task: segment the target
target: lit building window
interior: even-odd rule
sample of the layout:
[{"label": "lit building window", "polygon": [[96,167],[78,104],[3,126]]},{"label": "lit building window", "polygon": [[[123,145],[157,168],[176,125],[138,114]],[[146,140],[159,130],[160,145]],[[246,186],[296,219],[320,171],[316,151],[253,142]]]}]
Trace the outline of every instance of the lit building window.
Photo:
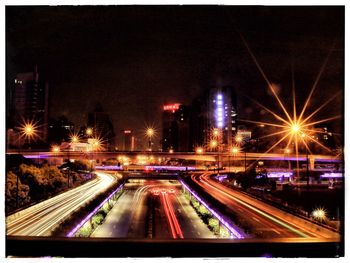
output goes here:
[{"label": "lit building window", "polygon": [[[224,109],[223,108],[223,98],[222,94],[217,94],[216,99],[216,111],[215,109],[216,124],[217,128],[222,128],[223,126],[224,121],[223,114]],[[214,101],[215,103],[215,100]]]}]

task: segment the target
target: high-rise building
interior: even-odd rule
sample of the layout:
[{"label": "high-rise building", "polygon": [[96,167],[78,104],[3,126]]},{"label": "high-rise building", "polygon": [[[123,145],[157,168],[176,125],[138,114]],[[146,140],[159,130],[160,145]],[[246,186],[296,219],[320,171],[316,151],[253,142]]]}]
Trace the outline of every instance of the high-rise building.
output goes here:
[{"label": "high-rise building", "polygon": [[88,116],[87,129],[91,128],[93,132],[93,137],[98,136],[96,137],[100,137],[103,141],[106,149],[113,149],[115,136],[114,130],[108,114],[104,111],[101,104],[97,103],[95,108],[94,111],[89,113]]},{"label": "high-rise building", "polygon": [[189,124],[189,110],[188,106],[182,105],[176,103],[174,104],[163,105],[162,122],[162,151],[168,151],[172,150],[174,151],[181,152],[190,151]]},{"label": "high-rise building", "polygon": [[237,100],[234,87],[226,85],[226,86],[213,87],[207,88],[201,96],[193,100],[191,109],[190,124],[190,144],[193,150],[199,146],[208,146],[213,138],[213,130],[216,129],[220,131],[220,145],[228,147],[232,145],[237,132]]},{"label": "high-rise building", "polygon": [[48,132],[48,84],[44,79],[39,76],[38,67],[36,66],[33,72],[17,73],[14,83],[10,92],[9,100],[8,123],[8,128],[13,128],[17,129],[25,122],[32,122],[37,124],[38,139],[39,138],[41,142],[47,142]]},{"label": "high-rise building", "polygon": [[57,143],[55,144],[60,144],[60,143],[65,141],[66,142],[70,141],[70,137],[74,132],[74,124],[70,121],[64,116],[60,116],[59,118],[55,119],[50,119],[49,122],[49,131],[48,140],[50,144]]},{"label": "high-rise building", "polygon": [[206,131],[207,123],[207,110],[206,103],[207,101],[204,95],[196,98],[192,101],[190,114],[189,119],[190,117],[190,128],[189,126],[190,132],[190,151],[194,151],[196,147],[202,146],[201,147],[205,146],[205,141],[207,130]]},{"label": "high-rise building", "polygon": [[128,129],[123,131],[124,136],[123,147],[123,151],[134,151],[135,147],[135,137],[133,135],[132,130]]},{"label": "high-rise building", "polygon": [[[233,139],[237,132],[237,110],[236,95],[232,86],[223,86],[225,87],[214,88],[210,89],[209,93],[208,104],[209,108],[208,115],[208,125],[210,130],[215,129],[219,129],[221,132],[221,143],[225,146],[231,146],[233,142]],[[210,139],[212,135],[208,133],[207,140],[207,144]]]}]

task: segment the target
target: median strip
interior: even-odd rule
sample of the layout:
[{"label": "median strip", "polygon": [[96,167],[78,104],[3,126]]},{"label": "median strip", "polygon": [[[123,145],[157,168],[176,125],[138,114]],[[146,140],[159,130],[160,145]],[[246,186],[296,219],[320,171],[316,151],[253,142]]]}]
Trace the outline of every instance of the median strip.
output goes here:
[{"label": "median strip", "polygon": [[124,184],[122,184],[106,198],[90,213],[67,234],[66,237],[73,237],[84,224],[97,213],[102,206],[115,194],[120,190],[123,188]]}]

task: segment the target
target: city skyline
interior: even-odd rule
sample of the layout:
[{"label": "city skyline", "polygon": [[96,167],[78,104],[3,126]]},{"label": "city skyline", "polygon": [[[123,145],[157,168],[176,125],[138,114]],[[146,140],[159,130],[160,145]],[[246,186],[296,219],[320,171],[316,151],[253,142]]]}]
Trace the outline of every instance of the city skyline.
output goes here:
[{"label": "city skyline", "polygon": [[[282,97],[291,96],[292,71],[294,71],[297,95],[302,95],[305,90],[309,90],[326,56],[333,49],[314,96],[313,106],[319,106],[318,101],[324,101],[329,95],[343,89],[343,13],[340,7],[238,7],[234,6],[192,7],[169,6],[152,8],[143,6],[71,7],[7,7],[7,72],[8,80],[12,79],[15,73],[31,70],[36,65],[50,84],[50,114],[53,118],[64,114],[78,126],[83,126],[88,114],[97,102],[102,103],[106,112],[110,114],[116,133],[128,128],[140,134],[147,125],[152,124],[160,128],[162,105],[177,102],[188,105],[208,86],[217,86],[228,83],[238,88],[238,118],[255,120],[252,112],[260,111],[258,118],[267,116],[261,108],[247,99],[246,95],[268,106],[274,97],[267,92],[268,88],[244,44],[244,38],[271,80],[278,85]],[[342,112],[342,95],[333,103],[338,107],[328,107],[326,111]],[[341,134],[342,125],[335,125],[335,130]],[[15,21],[20,16],[26,27]],[[61,97],[65,97],[65,107],[60,102]],[[42,30],[48,22],[50,30]],[[95,22],[86,24],[87,19]],[[74,14],[84,14],[77,18]],[[332,86],[328,85],[331,79]]]},{"label": "city skyline", "polygon": [[40,6],[9,6],[5,8],[6,50],[6,73],[5,94],[6,120],[4,180],[5,252],[7,257],[211,257],[345,257],[345,111],[345,6],[287,6],[181,5]]}]

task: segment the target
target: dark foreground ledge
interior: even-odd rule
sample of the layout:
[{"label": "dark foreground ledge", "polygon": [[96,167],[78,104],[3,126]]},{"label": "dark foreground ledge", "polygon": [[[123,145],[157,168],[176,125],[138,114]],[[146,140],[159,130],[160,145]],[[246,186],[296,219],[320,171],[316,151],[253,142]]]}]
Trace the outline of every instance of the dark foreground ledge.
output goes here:
[{"label": "dark foreground ledge", "polygon": [[339,242],[326,240],[314,242],[315,240],[278,239],[264,240],[251,239],[243,240],[211,240],[207,239],[199,240],[145,240],[141,239],[137,240],[108,238],[62,238],[40,237],[24,237],[6,236],[6,257],[45,257],[49,256],[56,257],[161,257],[264,257],[340,257],[344,256],[344,242]]}]

